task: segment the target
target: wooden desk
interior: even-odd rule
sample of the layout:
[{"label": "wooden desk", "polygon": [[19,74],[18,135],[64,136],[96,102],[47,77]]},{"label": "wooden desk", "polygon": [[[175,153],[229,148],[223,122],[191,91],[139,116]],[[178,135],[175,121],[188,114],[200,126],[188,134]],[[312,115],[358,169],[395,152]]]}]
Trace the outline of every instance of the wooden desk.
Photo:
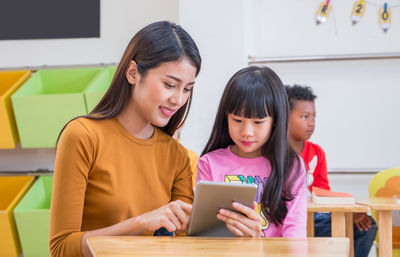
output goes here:
[{"label": "wooden desk", "polygon": [[350,256],[353,257],[354,255],[354,243],[353,220],[353,213],[362,212],[368,212],[369,208],[366,206],[355,204],[343,204],[339,205],[321,204],[316,204],[312,202],[312,200],[308,199],[307,206],[307,237],[314,237],[314,212],[331,212],[331,233],[332,237],[348,237],[350,240]]},{"label": "wooden desk", "polygon": [[266,256],[270,257],[274,256],[287,257],[301,256],[314,257],[326,256],[335,257],[348,257],[349,251],[349,242],[348,238],[315,238],[299,239],[277,238],[239,238],[235,237],[229,238],[188,237],[120,237],[104,236],[106,237],[89,237],[87,241],[92,254],[96,257],[100,257],[145,256],[149,257],[154,256],[200,256],[204,257],[213,256],[231,257],[254,256]]},{"label": "wooden desk", "polygon": [[375,216],[377,219],[378,230],[379,242],[379,256],[392,256],[392,210],[400,210],[400,205],[394,198],[388,197],[375,197],[377,198],[373,198],[365,199],[367,198],[357,199],[357,203],[368,206],[375,211]]}]

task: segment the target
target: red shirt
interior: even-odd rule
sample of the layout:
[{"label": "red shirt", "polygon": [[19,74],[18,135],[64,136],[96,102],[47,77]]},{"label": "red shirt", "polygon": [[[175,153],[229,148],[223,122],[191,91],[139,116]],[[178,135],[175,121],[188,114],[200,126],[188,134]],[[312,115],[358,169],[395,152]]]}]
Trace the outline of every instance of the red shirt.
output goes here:
[{"label": "red shirt", "polygon": [[325,153],[322,148],[318,145],[308,141],[304,141],[304,147],[301,153],[302,158],[304,159],[307,171],[307,185],[310,192],[313,185],[314,186],[319,187],[325,189],[330,190],[327,171],[327,165],[326,160]]}]

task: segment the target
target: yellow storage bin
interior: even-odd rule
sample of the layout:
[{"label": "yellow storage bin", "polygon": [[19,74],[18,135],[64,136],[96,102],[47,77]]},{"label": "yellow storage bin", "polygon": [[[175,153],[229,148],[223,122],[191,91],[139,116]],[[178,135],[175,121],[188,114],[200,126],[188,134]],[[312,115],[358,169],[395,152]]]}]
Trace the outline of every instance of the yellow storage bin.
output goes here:
[{"label": "yellow storage bin", "polygon": [[21,253],[21,248],[17,232],[16,225],[13,212],[16,206],[34,181],[34,176],[0,176],[0,256],[14,257],[18,257]]},{"label": "yellow storage bin", "polygon": [[15,119],[10,97],[30,76],[31,72],[27,70],[21,70],[19,71],[0,71],[0,148],[14,148],[19,141],[17,129]]}]

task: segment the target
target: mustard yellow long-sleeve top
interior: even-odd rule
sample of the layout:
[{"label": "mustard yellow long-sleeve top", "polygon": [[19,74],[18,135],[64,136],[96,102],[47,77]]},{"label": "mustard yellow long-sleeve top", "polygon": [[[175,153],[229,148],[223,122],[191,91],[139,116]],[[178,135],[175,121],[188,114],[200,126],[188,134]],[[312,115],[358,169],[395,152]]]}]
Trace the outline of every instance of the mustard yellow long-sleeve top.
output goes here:
[{"label": "mustard yellow long-sleeve top", "polygon": [[[180,144],[159,129],[155,128],[153,136],[147,140],[138,139],[129,133],[119,122],[116,118],[105,120],[93,120],[85,118],[79,118],[69,123],[62,135],[58,146],[55,164],[53,189],[50,213],[50,250],[51,256],[81,256],[81,241],[83,232],[107,227],[158,208],[170,202],[178,199],[189,203],[193,201],[192,176],[187,152]],[[154,231],[148,231],[144,235],[150,235]]]}]

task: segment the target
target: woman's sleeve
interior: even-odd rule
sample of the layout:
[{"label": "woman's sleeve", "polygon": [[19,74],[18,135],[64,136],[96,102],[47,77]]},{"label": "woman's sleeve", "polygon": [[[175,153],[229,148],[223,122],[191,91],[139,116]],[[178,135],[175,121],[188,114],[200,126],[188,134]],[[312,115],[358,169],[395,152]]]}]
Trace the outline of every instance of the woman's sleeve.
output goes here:
[{"label": "woman's sleeve", "polygon": [[171,199],[172,201],[177,200],[181,200],[187,203],[192,204],[193,200],[192,174],[189,157],[187,151],[181,146],[179,146],[178,151],[178,156],[179,160],[178,163],[182,165],[178,165],[178,172],[175,177],[174,182],[172,189]]},{"label": "woman's sleeve", "polygon": [[[301,160],[300,162],[300,169],[299,174],[293,185],[292,192],[294,199],[287,203],[287,210],[288,210],[286,218],[284,220],[282,232],[282,237],[287,237],[306,238],[307,212],[306,182],[306,172],[304,164]],[[293,170],[292,174],[296,173]]]},{"label": "woman's sleeve", "polygon": [[74,120],[68,124],[63,133],[59,142],[57,149],[55,165],[52,198],[50,212],[50,239],[49,243],[51,256],[81,256],[81,241],[83,233],[81,227],[85,195],[89,172],[93,158],[93,142],[87,129],[79,120]]},{"label": "woman's sleeve", "polygon": [[197,167],[196,183],[197,183],[202,180],[205,181],[213,181],[212,175],[207,156],[203,156],[199,159]]}]

